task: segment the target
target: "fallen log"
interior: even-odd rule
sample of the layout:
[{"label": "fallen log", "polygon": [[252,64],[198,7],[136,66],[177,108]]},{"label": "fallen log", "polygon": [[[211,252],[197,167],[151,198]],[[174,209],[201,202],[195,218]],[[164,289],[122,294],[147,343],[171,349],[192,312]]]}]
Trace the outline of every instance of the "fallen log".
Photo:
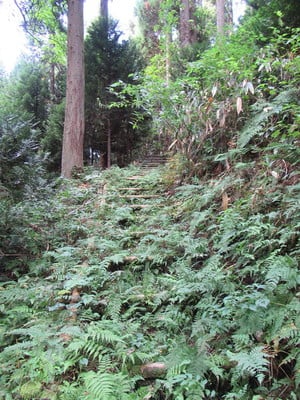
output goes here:
[{"label": "fallen log", "polygon": [[161,378],[165,375],[167,371],[167,367],[165,363],[161,362],[155,362],[153,363],[148,363],[141,366],[141,370],[142,376],[146,379],[152,379]]}]

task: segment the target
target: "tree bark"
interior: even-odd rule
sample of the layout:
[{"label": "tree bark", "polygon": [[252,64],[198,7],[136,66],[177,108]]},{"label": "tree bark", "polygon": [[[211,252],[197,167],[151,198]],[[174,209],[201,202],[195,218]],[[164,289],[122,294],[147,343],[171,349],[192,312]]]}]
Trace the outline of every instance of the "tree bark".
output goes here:
[{"label": "tree bark", "polygon": [[180,27],[179,31],[180,41],[181,46],[184,47],[191,45],[197,41],[197,35],[195,31],[194,24],[194,13],[196,5],[196,0],[182,0],[180,8]]},{"label": "tree bark", "polygon": [[108,0],[101,0],[100,3],[100,16],[106,20],[107,22],[108,18]]},{"label": "tree bark", "polygon": [[70,178],[74,167],[83,168],[83,150],[84,128],[84,56],[83,33],[83,0],[68,0],[68,44],[67,67],[66,103],[62,155],[62,162],[61,173],[63,177]]},{"label": "tree bark", "polygon": [[220,36],[221,35],[224,33],[225,17],[225,0],[216,0],[216,5],[217,23],[217,32]]},{"label": "tree bark", "polygon": [[180,31],[179,29],[180,35],[180,43],[182,47],[184,47],[190,44],[190,26],[189,28],[190,22],[190,9],[189,0],[182,0],[180,10]]},{"label": "tree bark", "polygon": [[153,379],[160,378],[166,375],[167,371],[167,367],[165,363],[159,362],[153,362],[155,363],[151,363],[145,364],[141,366],[141,370],[142,376],[146,379]]}]

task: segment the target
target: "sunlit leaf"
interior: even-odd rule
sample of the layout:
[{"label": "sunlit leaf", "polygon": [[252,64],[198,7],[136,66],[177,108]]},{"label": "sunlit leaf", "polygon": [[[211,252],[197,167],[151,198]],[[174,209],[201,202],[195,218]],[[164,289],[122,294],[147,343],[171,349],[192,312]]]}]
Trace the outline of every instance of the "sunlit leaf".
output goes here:
[{"label": "sunlit leaf", "polygon": [[237,109],[237,113],[238,115],[243,111],[242,104],[242,99],[241,97],[237,97],[236,104]]}]

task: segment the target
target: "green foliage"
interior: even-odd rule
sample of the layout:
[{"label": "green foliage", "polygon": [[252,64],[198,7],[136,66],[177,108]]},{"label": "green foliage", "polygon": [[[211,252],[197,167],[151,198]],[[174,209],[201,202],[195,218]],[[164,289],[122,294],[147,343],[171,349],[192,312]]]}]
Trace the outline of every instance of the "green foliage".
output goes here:
[{"label": "green foliage", "polygon": [[[297,390],[296,369],[299,362],[299,305],[296,297],[299,284],[297,234],[298,197],[292,187],[287,195],[283,185],[278,185],[272,195],[276,200],[276,207],[258,193],[239,193],[243,185],[229,178],[181,186],[168,198],[150,198],[148,208],[133,212],[136,199],[120,197],[120,191],[128,186],[129,178],[135,175],[141,188],[152,193],[165,193],[159,170],[142,176],[139,168],[133,167],[127,169],[114,168],[101,174],[93,173],[84,177],[84,181],[62,186],[48,206],[52,209],[48,225],[47,250],[30,263],[29,272],[14,282],[4,283],[0,292],[2,326],[0,358],[5,372],[1,376],[4,393],[24,396],[39,396],[46,389],[59,398],[140,399],[151,393],[152,397],[193,399],[200,398],[251,398],[268,393],[290,393],[282,399],[292,399]],[[141,386],[141,366],[151,361],[164,361],[168,369],[166,377],[158,379],[154,385]],[[224,190],[243,197],[234,201],[227,210],[219,210]],[[250,183],[255,186],[260,178],[266,195],[274,183],[263,178],[263,173]],[[15,364],[21,366],[13,372]],[[74,299],[74,287],[78,294]],[[67,214],[68,220],[60,219]]]},{"label": "green foliage", "polygon": [[66,29],[64,23],[64,18],[67,12],[67,1],[61,0],[53,2],[52,0],[43,1],[39,0],[21,0],[16,4],[23,18],[25,30],[31,42],[40,48],[52,63],[66,64]]},{"label": "green foliage", "polygon": [[159,2],[156,0],[150,2],[146,5],[144,1],[138,0],[136,7],[136,12],[138,19],[141,32],[141,36],[139,39],[140,45],[145,53],[145,57],[151,58],[153,56],[158,52],[159,48],[159,34],[158,29],[154,29],[159,25]]},{"label": "green foliage", "polygon": [[44,152],[49,154],[47,162],[47,166],[48,170],[53,171],[57,171],[60,169],[61,161],[62,141],[64,120],[65,106],[65,101],[60,102],[62,103],[52,105],[47,122],[45,136],[41,140],[41,146]]},{"label": "green foliage", "polygon": [[111,135],[112,147],[111,151],[114,155],[114,163],[121,166],[127,164],[130,160],[132,152],[139,142],[139,132],[133,129],[133,125],[134,115],[139,112],[129,101],[121,107],[115,104],[116,97],[112,92],[108,90],[109,86],[116,82],[129,82],[134,83],[133,78],[141,67],[141,58],[133,42],[120,40],[122,34],[117,28],[117,22],[110,20],[108,24],[99,17],[90,27],[85,42],[86,88],[86,127],[85,144],[101,151],[102,154],[109,152],[108,145],[108,136]]},{"label": "green foliage", "polygon": [[[11,114],[6,102],[1,97],[0,102],[3,106],[0,113],[0,228],[0,259],[5,261],[4,271],[8,268],[14,269],[17,275],[19,267],[23,268],[23,262],[29,254],[38,254],[42,240],[41,229],[35,225],[36,219],[40,217],[39,211],[30,209],[32,202],[47,195],[50,189],[47,185],[45,170],[45,155],[39,150],[39,142],[41,133],[35,126],[30,115],[20,110],[15,114]],[[24,203],[18,204],[21,200]]]},{"label": "green foliage", "polygon": [[43,169],[43,156],[38,151],[38,144],[39,132],[33,128],[31,121],[16,117],[11,116],[2,122],[0,129],[0,159],[1,163],[0,176],[0,180],[1,184],[10,191],[14,192],[16,196],[20,196],[27,186],[32,190],[39,185],[37,178],[42,175]]},{"label": "green foliage", "polygon": [[[241,31],[226,40],[223,50],[217,45],[188,66],[188,73],[165,85],[158,63],[154,62],[147,70],[142,87],[124,86],[122,102],[136,96],[136,105],[152,115],[153,120],[178,153],[165,167],[148,171],[136,166],[101,171],[88,169],[75,180],[58,181],[35,194],[28,192],[16,203],[3,183],[1,189],[0,261],[1,265],[0,308],[0,396],[5,399],[55,399],[194,400],[199,399],[296,400],[299,392],[299,310],[299,216],[299,92],[297,84],[299,69],[297,29],[286,33],[278,33],[267,46],[259,50],[252,34]],[[21,140],[32,132],[24,126],[4,136],[7,149],[13,148],[11,137]],[[145,370],[158,364],[165,367],[165,375],[146,376]]]},{"label": "green foliage", "polygon": [[237,362],[236,368],[238,372],[240,378],[242,378],[246,375],[254,376],[259,382],[261,384],[265,378],[265,374],[268,370],[269,362],[267,358],[269,356],[263,352],[264,348],[260,346],[251,349],[250,353],[241,351],[237,354],[229,353],[228,355],[230,360]]},{"label": "green foliage", "polygon": [[97,373],[91,371],[85,374],[84,378],[87,389],[89,391],[89,395],[85,398],[92,400],[92,399],[103,400],[129,400],[130,398],[128,394],[131,390],[131,386],[127,376],[121,373],[115,374],[111,374],[103,372]]},{"label": "green foliage", "polygon": [[252,106],[253,118],[249,118],[248,122],[241,131],[238,140],[238,146],[244,147],[256,136],[264,136],[265,139],[268,135],[268,134],[272,134],[272,130],[274,129],[274,119],[285,111],[288,111],[286,104],[290,105],[295,104],[299,106],[300,102],[300,93],[298,89],[288,89],[285,91],[283,91],[270,102],[257,102]]},{"label": "green foliage", "polygon": [[[262,48],[258,48],[255,34],[247,24],[238,29],[230,38],[217,43],[214,47],[202,53],[196,61],[186,64],[185,74],[178,74],[166,84],[163,60],[161,56],[153,57],[150,65],[146,68],[142,83],[135,90],[131,87],[124,88],[123,97],[129,92],[135,99],[138,106],[142,105],[152,118],[154,127],[158,133],[161,141],[169,145],[168,149],[183,156],[185,166],[182,178],[187,179],[194,175],[201,176],[206,173],[215,173],[211,159],[223,163],[218,168],[229,168],[228,158],[239,158],[243,153],[240,148],[252,138],[261,134],[265,145],[271,135],[278,135],[282,133],[280,147],[284,151],[291,147],[298,136],[297,119],[299,104],[297,84],[299,76],[299,35],[298,28],[288,29],[284,32],[274,29],[272,40]],[[279,121],[287,121],[281,127]],[[284,125],[290,131],[285,132]],[[279,125],[275,128],[277,120]]]},{"label": "green foliage", "polygon": [[266,1],[262,0],[247,0],[247,3],[252,7],[248,10],[246,19],[250,18],[251,29],[257,33],[258,37],[263,43],[272,37],[272,28],[275,27],[281,31],[288,27],[297,28],[299,27],[298,2],[297,0],[270,0]]},{"label": "green foliage", "polygon": [[13,97],[13,105],[15,109],[21,110],[31,116],[32,116],[32,122],[35,127],[43,131],[45,127],[45,123],[48,117],[47,112],[50,96],[47,79],[47,72],[44,65],[38,60],[32,57],[19,62],[10,78],[10,82],[9,93],[5,93],[11,102]]},{"label": "green foliage", "polygon": [[5,81],[0,92],[0,184],[12,192],[16,198],[20,198],[25,192],[31,192],[37,189],[42,183],[44,176],[45,154],[40,151],[40,141],[47,115],[47,102],[49,98],[49,94],[45,77],[45,72],[36,59],[33,67],[32,60],[24,60],[15,70],[11,77]]},{"label": "green foliage", "polygon": [[211,6],[204,4],[198,5],[196,1],[190,2],[191,18],[189,22],[193,31],[193,37],[194,41],[193,45],[181,47],[180,38],[180,11],[181,5],[179,1],[169,0],[160,1],[155,0],[151,1],[138,1],[136,7],[136,13],[138,18],[139,32],[138,43],[146,59],[149,60],[160,54],[163,64],[168,52],[172,52],[172,68],[174,71],[174,75],[183,68],[184,63],[188,60],[194,60],[198,51],[208,47],[208,43],[215,32],[214,22],[215,16]]},{"label": "green foliage", "polygon": [[[151,64],[146,68],[143,82],[135,91],[131,90],[135,96],[137,105],[141,104],[152,117],[154,126],[160,137],[165,138],[171,151],[182,154],[187,161],[188,176],[192,174],[201,174],[206,170],[204,158],[226,149],[232,133],[240,124],[236,103],[238,98],[247,100],[253,96],[254,88],[252,82],[255,71],[255,54],[256,48],[254,36],[242,29],[232,36],[231,41],[227,43],[221,43],[201,54],[198,60],[187,64],[185,74],[174,74],[175,78],[166,84],[164,67],[160,56],[154,57]],[[125,88],[124,95],[130,90]]]},{"label": "green foliage", "polygon": [[38,382],[28,382],[24,384],[23,384],[20,390],[20,394],[22,398],[27,399],[32,399],[39,395],[41,391],[41,384]]}]

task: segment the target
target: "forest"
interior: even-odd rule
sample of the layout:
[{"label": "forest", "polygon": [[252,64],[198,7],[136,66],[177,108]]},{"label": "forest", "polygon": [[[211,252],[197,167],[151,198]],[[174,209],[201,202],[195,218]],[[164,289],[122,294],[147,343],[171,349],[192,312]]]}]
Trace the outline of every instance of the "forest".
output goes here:
[{"label": "forest", "polygon": [[[300,241],[300,25],[299,0],[135,0],[135,19],[131,35],[126,37],[110,14],[111,1],[101,0],[90,25],[84,28],[84,0],[13,0],[29,44],[28,50],[9,74],[0,66],[0,400],[296,400],[300,398]],[[245,11],[236,18],[237,6],[245,5]]]}]

